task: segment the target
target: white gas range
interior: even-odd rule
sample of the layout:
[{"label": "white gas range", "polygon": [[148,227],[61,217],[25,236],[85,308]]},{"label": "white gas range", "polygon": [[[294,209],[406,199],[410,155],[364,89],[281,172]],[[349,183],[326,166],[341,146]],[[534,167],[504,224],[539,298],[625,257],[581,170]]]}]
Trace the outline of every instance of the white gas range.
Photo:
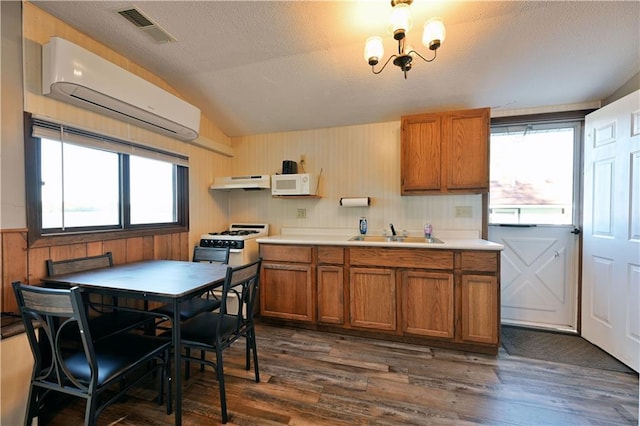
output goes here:
[{"label": "white gas range", "polygon": [[269,235],[269,224],[232,223],[228,230],[220,232],[213,232],[201,235],[200,246],[205,247],[230,247],[230,252],[229,265],[236,266],[252,262],[258,259],[259,255],[259,248],[256,240],[257,238]]}]

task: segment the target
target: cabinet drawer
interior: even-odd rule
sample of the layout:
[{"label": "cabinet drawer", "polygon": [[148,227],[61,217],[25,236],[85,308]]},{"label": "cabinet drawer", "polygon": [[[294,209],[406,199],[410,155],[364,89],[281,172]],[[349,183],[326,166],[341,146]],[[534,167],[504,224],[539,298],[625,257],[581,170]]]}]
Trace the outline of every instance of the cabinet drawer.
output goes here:
[{"label": "cabinet drawer", "polygon": [[260,244],[260,254],[264,261],[276,261],[302,263],[312,263],[312,247],[308,246],[276,245],[278,244]]},{"label": "cabinet drawer", "polygon": [[383,266],[401,268],[411,268],[445,270],[453,270],[454,266],[454,260],[453,251],[449,250],[410,249],[371,247],[369,248],[354,248],[350,249],[350,264],[362,266]]},{"label": "cabinet drawer", "polygon": [[490,251],[463,251],[461,254],[461,269],[465,271],[492,272],[496,272],[498,268],[498,252]]},{"label": "cabinet drawer", "polygon": [[344,248],[339,247],[335,247],[319,246],[317,249],[317,262],[320,264],[344,264]]}]

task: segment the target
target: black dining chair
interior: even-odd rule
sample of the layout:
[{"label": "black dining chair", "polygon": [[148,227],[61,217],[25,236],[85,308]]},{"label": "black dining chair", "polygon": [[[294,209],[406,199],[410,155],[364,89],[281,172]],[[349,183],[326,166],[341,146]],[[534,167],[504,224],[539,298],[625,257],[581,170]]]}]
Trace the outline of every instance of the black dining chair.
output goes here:
[{"label": "black dining chair", "polygon": [[[180,319],[183,321],[190,319],[201,313],[213,311],[219,308],[220,301],[216,294],[212,291],[208,291],[203,294],[182,302],[180,308]],[[228,264],[230,253],[229,247],[223,248],[201,247],[195,246],[193,256],[193,262],[205,262],[221,264]],[[152,311],[163,315],[173,319],[174,311],[172,304],[165,304]],[[162,330],[163,326],[158,327],[159,323],[155,325]]]},{"label": "black dining chair", "polygon": [[[26,412],[25,425],[31,425],[33,418],[41,416],[47,406],[47,397],[52,391],[86,399],[84,422],[86,426],[95,425],[102,410],[120,398],[130,389],[153,375],[157,375],[159,382],[158,404],[162,406],[166,383],[167,401],[167,414],[171,411],[171,389],[169,379],[169,362],[171,343],[165,339],[132,332],[121,332],[94,342],[84,305],[87,301],[87,293],[80,288],[60,289],[37,287],[14,282],[13,287],[34,359],[34,363]],[[61,344],[62,337],[66,330],[76,334],[82,347],[72,349]]]},{"label": "black dining chair", "polygon": [[[225,388],[223,362],[223,351],[240,338],[246,338],[246,370],[250,370],[252,354],[256,382],[260,382],[256,339],[253,314],[258,292],[260,268],[262,260],[261,258],[255,262],[240,266],[228,267],[222,290],[220,309],[216,312],[205,312],[181,324],[181,345],[185,350],[184,360],[188,363],[192,362],[210,366],[215,370],[219,384],[222,422],[226,423],[228,419]],[[215,353],[215,361],[210,361],[203,356],[197,357],[191,356],[191,350],[196,350]],[[227,312],[227,301],[229,297],[236,297],[239,305],[236,313]]]},{"label": "black dining chair", "polygon": [[[98,340],[116,333],[148,325],[158,316],[152,316],[138,310],[119,305],[118,297],[108,297],[93,293],[88,293],[89,324],[91,328],[93,339]],[[46,260],[47,276],[52,276],[80,272],[113,266],[113,260],[111,251],[100,255],[54,261],[50,259]]]}]

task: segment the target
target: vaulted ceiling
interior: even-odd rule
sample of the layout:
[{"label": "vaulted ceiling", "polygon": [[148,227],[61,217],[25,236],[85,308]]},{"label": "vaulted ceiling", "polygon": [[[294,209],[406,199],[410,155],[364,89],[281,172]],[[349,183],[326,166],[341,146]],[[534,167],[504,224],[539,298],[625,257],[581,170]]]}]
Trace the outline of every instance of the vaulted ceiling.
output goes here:
[{"label": "vaulted ceiling", "polygon": [[385,38],[385,60],[397,47],[387,29],[391,7],[388,0],[366,1],[139,1],[134,5],[177,40],[170,43],[159,43],[116,13],[135,4],[123,1],[36,1],[32,3],[143,66],[168,82],[200,109],[229,136],[235,136],[398,120],[401,115],[446,109],[488,107],[495,110],[530,108],[604,100],[640,70],[640,1],[414,1],[412,6],[413,28],[408,34],[409,43],[422,52],[429,52],[421,43],[422,22],[435,15],[444,20],[447,35],[435,61],[428,63],[417,60],[405,80],[401,71],[391,64],[379,75],[373,75],[363,56],[364,41],[373,34]]}]

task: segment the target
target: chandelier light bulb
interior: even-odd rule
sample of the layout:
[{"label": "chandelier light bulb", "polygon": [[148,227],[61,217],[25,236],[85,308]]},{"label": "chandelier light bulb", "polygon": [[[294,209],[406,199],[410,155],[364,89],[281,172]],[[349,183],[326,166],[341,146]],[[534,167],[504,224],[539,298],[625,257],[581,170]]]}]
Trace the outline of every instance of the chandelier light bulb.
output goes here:
[{"label": "chandelier light bulb", "polygon": [[408,44],[405,44],[403,48],[402,53],[410,56],[415,59],[415,51],[412,45]]},{"label": "chandelier light bulb", "polygon": [[401,3],[394,6],[390,18],[391,31],[394,35],[394,39],[399,40],[404,38],[405,34],[410,30],[411,24],[411,19],[409,7],[409,4],[405,3]]},{"label": "chandelier light bulb", "polygon": [[433,18],[425,22],[423,36],[422,41],[423,45],[431,50],[435,50],[439,48],[443,41],[445,40],[446,32],[443,22],[440,18]]},{"label": "chandelier light bulb", "polygon": [[383,45],[382,38],[378,36],[371,36],[366,41],[364,55],[366,61],[371,65],[375,65],[383,58],[384,54],[384,50]]}]

